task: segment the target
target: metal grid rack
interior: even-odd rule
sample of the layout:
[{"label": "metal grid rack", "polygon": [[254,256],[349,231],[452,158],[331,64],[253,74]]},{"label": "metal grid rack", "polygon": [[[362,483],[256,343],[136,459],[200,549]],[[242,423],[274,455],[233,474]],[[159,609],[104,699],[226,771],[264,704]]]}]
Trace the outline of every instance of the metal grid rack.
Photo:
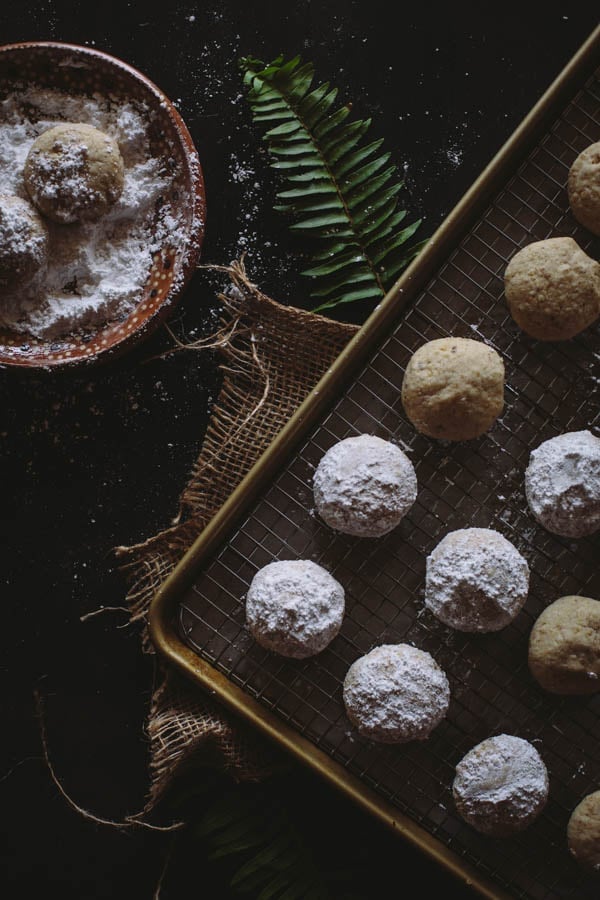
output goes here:
[{"label": "metal grid rack", "polygon": [[[503,272],[510,257],[530,241],[570,234],[590,255],[598,257],[598,242],[570,216],[565,186],[569,166],[581,149],[600,138],[600,84],[594,76],[582,88],[411,306],[327,416],[312,433],[180,601],[179,629],[190,647],[369,786],[505,890],[520,898],[597,898],[598,882],[579,868],[566,851],[566,824],[573,808],[585,794],[600,787],[600,698],[559,697],[544,693],[531,678],[527,664],[527,638],[535,618],[553,600],[568,593],[600,597],[600,577],[597,564],[598,536],[573,541],[553,536],[536,523],[526,507],[523,477],[531,449],[558,433],[598,426],[599,330],[593,327],[569,343],[535,343],[519,330],[508,313],[503,296]],[[481,338],[499,351],[507,368],[505,412],[487,435],[473,441],[450,445],[418,435],[403,414],[400,392],[405,363],[422,342],[449,335]],[[463,634],[442,626],[423,605],[425,558],[448,531],[469,526],[496,528],[514,543],[530,564],[530,592],[525,608],[510,626],[492,635]],[[350,664],[377,644],[407,641],[432,653],[450,678],[452,697],[448,715],[426,741],[397,746],[379,745],[361,738],[350,726],[342,704],[341,683]],[[332,532],[313,514],[312,474],[323,453],[339,439],[365,431],[395,441],[408,452],[416,468],[419,490],[415,505],[396,530],[381,539],[355,539]],[[276,559],[311,558],[329,570],[346,588],[346,615],[340,634],[323,653],[304,661],[285,660],[258,647],[245,628],[244,598],[250,581],[260,567]],[[501,731],[525,737],[537,745],[549,770],[551,790],[547,808],[527,832],[499,842],[478,834],[457,816],[450,796],[455,764],[475,743]]]}]

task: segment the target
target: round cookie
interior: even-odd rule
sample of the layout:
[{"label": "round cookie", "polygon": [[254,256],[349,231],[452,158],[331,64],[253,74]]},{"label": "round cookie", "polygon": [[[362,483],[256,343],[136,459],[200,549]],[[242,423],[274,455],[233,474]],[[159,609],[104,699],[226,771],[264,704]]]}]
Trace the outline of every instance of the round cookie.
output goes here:
[{"label": "round cookie", "polygon": [[430,654],[407,644],[380,645],[355,661],[348,670],[343,685],[343,700],[348,718],[362,736],[384,743],[403,743],[415,740],[425,740],[446,715],[450,699],[450,690],[446,675]]},{"label": "round cookie", "polygon": [[563,695],[585,695],[600,691],[600,601],[582,596],[565,596],[556,600],[545,609],[536,620],[530,633],[528,652],[529,671],[541,687],[550,692]]},{"label": "round cookie", "polygon": [[25,185],[32,200],[41,212],[54,221],[61,224],[95,220],[104,214],[121,197],[124,181],[124,165],[118,145],[112,137],[90,125],[78,123],[68,123],[55,126],[40,134],[33,143],[25,160],[24,171]]},{"label": "round cookie", "polygon": [[531,243],[516,253],[509,262],[504,275],[505,296],[510,313],[520,328],[535,339],[543,341],[560,341],[570,339],[591,325],[600,316],[600,264],[588,256],[571,237],[557,237]]},{"label": "round cookie", "polygon": [[538,816],[547,802],[549,787],[547,769],[537,750],[527,740],[511,735],[502,734],[484,740],[469,751],[457,765],[452,789],[456,810],[464,820],[476,830],[486,835],[497,837],[507,837],[528,827]]},{"label": "round cookie", "polygon": [[600,789],[584,797],[572,812],[567,827],[567,841],[570,852],[579,864],[600,873]]},{"label": "round cookie", "polygon": [[437,618],[454,629],[465,632],[493,632],[503,628],[511,622],[521,610],[526,600],[529,586],[529,568],[527,562],[510,541],[493,529],[467,528],[451,532],[442,539],[426,560],[425,604]]},{"label": "round cookie", "polygon": [[536,520],[550,532],[566,537],[577,538],[592,534],[600,528],[600,440],[588,430],[567,432],[545,441],[532,451],[525,474],[525,489],[528,506]]},{"label": "round cookie", "polygon": [[364,434],[339,441],[324,454],[315,472],[313,483],[316,511],[329,526],[337,531],[360,537],[380,537],[395,528],[415,501],[417,493],[417,480],[413,465],[404,452],[394,444],[373,435]]},{"label": "round cookie", "polygon": [[567,188],[570,207],[574,216],[579,222],[596,235],[600,235],[600,141],[590,145],[579,154],[570,168],[568,176]]},{"label": "round cookie", "polygon": [[309,560],[287,560],[271,562],[255,574],[246,596],[246,620],[248,628],[257,643],[269,650],[284,656],[300,659],[314,655],[323,650],[339,632],[344,615],[345,595],[343,588],[324,568]]},{"label": "round cookie", "polygon": [[503,410],[504,402],[504,364],[498,353],[484,342],[466,338],[451,337],[432,340],[421,346],[410,358],[402,383],[402,401],[406,415],[417,430],[430,437],[455,441],[467,440],[478,437],[488,430]]},{"label": "round cookie", "polygon": [[35,208],[25,200],[15,195],[7,194],[0,194],[0,289],[4,288],[13,289],[28,283],[47,265],[49,240],[47,227]]}]

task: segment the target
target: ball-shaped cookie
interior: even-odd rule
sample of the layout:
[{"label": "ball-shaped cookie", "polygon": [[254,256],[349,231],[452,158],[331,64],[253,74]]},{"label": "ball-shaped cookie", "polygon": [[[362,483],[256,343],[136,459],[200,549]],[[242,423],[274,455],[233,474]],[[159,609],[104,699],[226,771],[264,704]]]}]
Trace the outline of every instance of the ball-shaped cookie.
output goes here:
[{"label": "ball-shaped cookie", "polygon": [[448,626],[463,632],[491,632],[500,630],[510,623],[521,610],[527,598],[529,585],[529,567],[527,562],[510,541],[494,529],[468,528],[450,532],[438,544],[426,560],[425,604],[433,614]]},{"label": "ball-shaped cookie", "polygon": [[457,811],[462,818],[476,830],[486,835],[498,837],[507,837],[528,827],[540,814],[547,802],[549,789],[549,781],[546,767],[539,753],[531,743],[524,739],[512,735],[502,734],[484,740],[469,751],[457,765],[452,788],[453,797]]},{"label": "ball-shaped cookie", "polygon": [[530,633],[528,649],[528,661],[530,672],[543,689],[552,693],[564,695],[585,695],[600,692],[600,601],[582,596],[564,596],[551,603],[537,618]]},{"label": "ball-shaped cookie", "polygon": [[309,560],[283,560],[267,564],[255,574],[246,596],[246,621],[249,631],[261,646],[280,655],[299,659],[315,655],[323,650],[337,635],[342,623],[345,605],[345,593],[343,588],[326,569]]},{"label": "ball-shaped cookie", "polygon": [[600,236],[600,141],[588,146],[579,154],[571,166],[569,171],[567,185],[569,204],[574,217],[585,227],[595,234]]},{"label": "ball-shaped cookie", "polygon": [[600,528],[600,440],[588,430],[567,432],[545,441],[532,451],[525,474],[525,490],[528,506],[536,520],[548,531],[566,537],[577,538],[592,534]]},{"label": "ball-shaped cookie", "polygon": [[124,178],[124,163],[117,143],[111,136],[88,124],[68,123],[55,126],[40,134],[33,143],[27,155],[24,167],[25,185],[32,200],[41,212],[56,223],[65,224],[98,219],[118,200],[123,190]]},{"label": "ball-shaped cookie", "polygon": [[407,644],[379,645],[350,666],[343,683],[343,700],[348,718],[362,736],[381,743],[396,744],[417,740],[425,740],[446,715],[450,699],[449,682],[443,670],[429,653]]},{"label": "ball-shaped cookie", "polygon": [[0,194],[0,288],[15,289],[30,282],[37,273],[45,269],[48,261],[48,250],[49,238],[46,224],[33,206],[25,200],[17,196],[9,194]]},{"label": "ball-shaped cookie", "polygon": [[468,440],[480,436],[490,428],[503,410],[504,402],[504,364],[498,353],[484,342],[466,338],[453,337],[432,340],[421,346],[410,358],[402,383],[402,401],[406,415],[417,430],[430,437],[455,441]]},{"label": "ball-shaped cookie", "polygon": [[600,264],[588,256],[571,237],[556,237],[531,243],[516,253],[509,262],[504,275],[505,296],[511,315],[520,328],[532,337],[541,341],[561,341],[570,339],[591,325],[600,316]]},{"label": "ball-shaped cookie", "polygon": [[567,827],[567,840],[569,851],[578,863],[584,867],[600,873],[600,790],[589,794],[580,801],[571,814]]},{"label": "ball-shaped cookie", "polygon": [[377,436],[365,434],[344,439],[333,445],[322,457],[314,474],[313,485],[316,511],[329,526],[337,531],[360,537],[380,537],[396,527],[415,501],[417,493],[417,480],[412,462],[398,446]]}]

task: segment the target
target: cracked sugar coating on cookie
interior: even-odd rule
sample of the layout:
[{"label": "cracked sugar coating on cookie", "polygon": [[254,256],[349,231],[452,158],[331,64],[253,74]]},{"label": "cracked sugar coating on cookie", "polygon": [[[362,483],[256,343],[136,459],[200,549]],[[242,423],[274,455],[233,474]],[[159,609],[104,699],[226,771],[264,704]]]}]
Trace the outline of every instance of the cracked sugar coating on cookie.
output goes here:
[{"label": "cracked sugar coating on cookie", "polygon": [[549,531],[565,537],[582,537],[593,533],[600,528],[600,440],[587,430],[568,432],[543,442],[538,448],[532,451],[525,475],[525,488],[528,505],[536,520]]},{"label": "cracked sugar coating on cookie", "polygon": [[570,339],[591,325],[600,316],[600,264],[586,254],[571,237],[557,237],[530,243],[512,257],[506,268],[504,278],[505,297],[512,317],[521,328],[532,337],[544,341],[560,341]]},{"label": "cracked sugar coating on cookie", "polygon": [[451,627],[463,632],[490,632],[499,630],[509,624],[521,610],[527,598],[529,583],[529,567],[527,562],[510,541],[493,529],[469,528],[451,532],[439,542],[426,561],[425,604],[437,618]]},{"label": "cracked sugar coating on cookie", "polygon": [[79,123],[68,123],[55,126],[43,132],[34,141],[25,160],[24,177],[26,188],[32,200],[41,212],[57,223],[64,224],[98,219],[120,198],[124,183],[124,163],[117,143],[111,136],[90,125]]},{"label": "cracked sugar coating on cookie", "polygon": [[317,654],[325,648],[337,634],[342,624],[345,604],[344,588],[324,568],[309,560],[285,561],[273,562],[260,569],[253,578],[246,597],[246,619],[248,628],[256,641],[268,650],[287,657],[302,658]]},{"label": "cracked sugar coating on cookie", "polygon": [[332,446],[322,458],[315,472],[313,484],[316,511],[331,528],[350,535],[362,537],[380,537],[396,527],[415,501],[417,494],[417,480],[413,465],[404,452],[394,444],[375,436],[366,434],[345,439]]},{"label": "cracked sugar coating on cookie", "polygon": [[450,699],[449,683],[445,673],[429,653],[407,644],[380,645],[355,661],[348,670],[343,685],[343,698],[348,718],[362,736],[384,743],[403,743],[415,740],[425,740],[446,715]]},{"label": "cracked sugar coating on cookie", "polygon": [[468,440],[481,436],[492,426],[504,408],[504,363],[499,354],[483,341],[453,337],[432,340],[419,347],[409,360],[402,383],[401,396],[406,415],[417,430],[430,437],[454,441]]},{"label": "cracked sugar coating on cookie", "polygon": [[457,765],[452,790],[457,811],[466,822],[483,834],[500,837],[509,836],[526,828],[537,818],[547,802],[549,787],[547,769],[538,751],[525,739],[505,734],[485,739],[469,751]]},{"label": "cracked sugar coating on cookie", "polygon": [[596,235],[600,235],[600,141],[590,145],[579,154],[573,163],[569,171],[567,187],[570,207],[575,218],[583,225]]},{"label": "cracked sugar coating on cookie", "polygon": [[567,838],[569,850],[572,855],[580,865],[600,873],[600,790],[589,794],[580,801],[571,814],[567,827]]},{"label": "cracked sugar coating on cookie", "polygon": [[49,235],[46,225],[36,209],[27,201],[15,195],[9,194],[0,194],[0,287],[17,288],[29,282],[46,267],[48,260]]}]

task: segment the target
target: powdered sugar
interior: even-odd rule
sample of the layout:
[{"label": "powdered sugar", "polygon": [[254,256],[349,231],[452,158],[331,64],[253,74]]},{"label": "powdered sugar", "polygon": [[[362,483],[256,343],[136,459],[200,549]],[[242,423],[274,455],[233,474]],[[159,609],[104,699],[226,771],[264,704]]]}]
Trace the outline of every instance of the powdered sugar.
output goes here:
[{"label": "powdered sugar", "polygon": [[383,743],[402,743],[414,740],[425,740],[445,715],[450,701],[450,690],[446,675],[430,654],[408,644],[382,644],[354,662],[346,674],[343,687],[343,697],[348,717],[362,735]]},{"label": "powdered sugar", "polygon": [[268,649],[285,656],[299,658],[311,656],[323,650],[337,634],[341,626],[345,605],[345,596],[343,588],[324,568],[309,560],[286,560],[270,563],[257,572],[249,588],[246,599],[246,614],[248,627],[257,642]]},{"label": "powdered sugar", "polygon": [[314,495],[317,512],[330,527],[355,536],[376,537],[383,535],[396,527],[415,501],[417,493],[417,481],[413,465],[406,455],[395,444],[372,435],[361,435],[345,439],[332,446],[322,458],[314,475]]},{"label": "powdered sugar", "polygon": [[529,582],[529,566],[511,542],[493,529],[469,528],[450,532],[436,547],[427,559],[426,568],[425,605],[445,624],[463,632],[492,632],[505,627],[520,611],[527,597]]},{"label": "powdered sugar", "polygon": [[89,97],[68,94],[55,90],[26,87],[9,95],[0,102],[0,183],[4,192],[28,199],[23,179],[23,166],[31,144],[39,134],[58,123],[85,122],[112,136],[119,145],[125,167],[125,181],[121,197],[99,221],[65,226],[47,222],[49,233],[49,266],[43,278],[37,278],[24,290],[3,292],[0,297],[0,325],[47,339],[92,329],[110,321],[122,319],[135,308],[150,269],[152,253],[159,249],[166,235],[175,246],[183,240],[184,230],[170,212],[171,222],[162,212],[157,216],[156,210],[172,179],[164,160],[152,155],[149,140],[151,112],[142,104],[96,95]]},{"label": "powdered sugar", "polygon": [[525,475],[526,496],[531,511],[540,524],[551,532],[568,537],[581,537],[592,533],[600,528],[600,440],[587,430],[575,432],[568,432],[543,442],[538,448],[532,451]]},{"label": "powdered sugar", "polygon": [[477,830],[486,834],[504,836],[523,829],[535,819],[545,805],[548,795],[549,785],[546,767],[539,753],[532,744],[521,738],[502,734],[485,740],[469,751],[456,767],[456,774],[453,784],[453,795],[459,814]]}]

